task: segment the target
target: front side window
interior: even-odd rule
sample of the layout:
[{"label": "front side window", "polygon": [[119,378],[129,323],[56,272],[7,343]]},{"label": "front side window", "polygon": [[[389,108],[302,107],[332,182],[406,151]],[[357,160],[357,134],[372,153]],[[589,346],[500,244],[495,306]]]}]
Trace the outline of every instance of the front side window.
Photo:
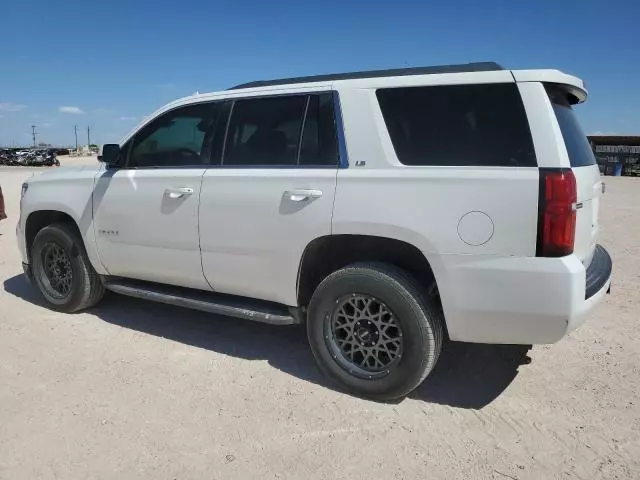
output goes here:
[{"label": "front side window", "polygon": [[537,166],[535,153],[524,106],[516,85],[510,84],[487,84],[392,88],[378,89],[377,96],[388,131],[399,161],[405,165],[436,166]]},{"label": "front side window", "polygon": [[220,106],[212,102],[182,107],[166,113],[155,119],[147,125],[134,137],[129,155],[128,166],[133,167],[156,167],[193,166],[205,164],[209,161],[205,146],[207,141],[214,129]]}]

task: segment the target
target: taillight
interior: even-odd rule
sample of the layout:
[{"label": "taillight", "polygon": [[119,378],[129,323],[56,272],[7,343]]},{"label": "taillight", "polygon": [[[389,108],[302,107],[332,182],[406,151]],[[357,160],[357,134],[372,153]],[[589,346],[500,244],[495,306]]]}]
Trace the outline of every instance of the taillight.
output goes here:
[{"label": "taillight", "polygon": [[548,257],[561,257],[573,253],[575,237],[577,190],[575,177],[571,169],[540,169],[539,219],[538,226],[537,256]]}]

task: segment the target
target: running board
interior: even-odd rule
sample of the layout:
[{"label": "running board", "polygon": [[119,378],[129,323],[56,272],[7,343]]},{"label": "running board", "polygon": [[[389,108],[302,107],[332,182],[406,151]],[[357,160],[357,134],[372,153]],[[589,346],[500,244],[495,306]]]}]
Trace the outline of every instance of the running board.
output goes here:
[{"label": "running board", "polygon": [[114,279],[106,279],[105,288],[115,293],[128,296],[220,315],[277,325],[287,325],[301,323],[297,308],[283,306],[278,304],[240,297],[226,295],[203,291],[139,281]]}]

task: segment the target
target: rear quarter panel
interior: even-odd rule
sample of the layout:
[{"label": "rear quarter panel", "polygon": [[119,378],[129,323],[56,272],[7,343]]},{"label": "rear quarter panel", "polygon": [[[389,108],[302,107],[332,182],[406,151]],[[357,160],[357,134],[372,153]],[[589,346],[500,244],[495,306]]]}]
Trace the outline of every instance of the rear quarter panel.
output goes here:
[{"label": "rear quarter panel", "polygon": [[[428,254],[443,255],[470,254],[516,256],[535,256],[539,179],[538,168],[405,166],[398,161],[373,90],[360,89],[340,92],[342,111],[350,168],[339,170],[333,222],[333,233],[339,234],[358,233],[396,238],[409,242]],[[480,241],[472,235],[475,227],[492,230],[484,241]],[[486,215],[486,221],[469,222],[465,215],[478,212]]]},{"label": "rear quarter panel", "polygon": [[460,266],[471,260],[535,256],[537,231],[539,177],[538,168],[486,167],[413,167],[402,165],[397,159],[373,89],[339,91],[350,167],[339,170],[332,227],[333,233],[371,235],[397,239],[413,244],[423,252],[434,272],[447,319],[461,318],[466,308],[462,300],[469,292],[459,291],[459,286],[469,272]]}]

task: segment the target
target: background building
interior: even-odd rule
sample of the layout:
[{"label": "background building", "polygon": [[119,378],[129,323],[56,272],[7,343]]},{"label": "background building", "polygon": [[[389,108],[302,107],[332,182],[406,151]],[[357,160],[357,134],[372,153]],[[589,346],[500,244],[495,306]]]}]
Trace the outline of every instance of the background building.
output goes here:
[{"label": "background building", "polygon": [[601,173],[607,175],[619,174],[624,175],[640,175],[640,136],[589,136],[588,138],[597,160]]}]

